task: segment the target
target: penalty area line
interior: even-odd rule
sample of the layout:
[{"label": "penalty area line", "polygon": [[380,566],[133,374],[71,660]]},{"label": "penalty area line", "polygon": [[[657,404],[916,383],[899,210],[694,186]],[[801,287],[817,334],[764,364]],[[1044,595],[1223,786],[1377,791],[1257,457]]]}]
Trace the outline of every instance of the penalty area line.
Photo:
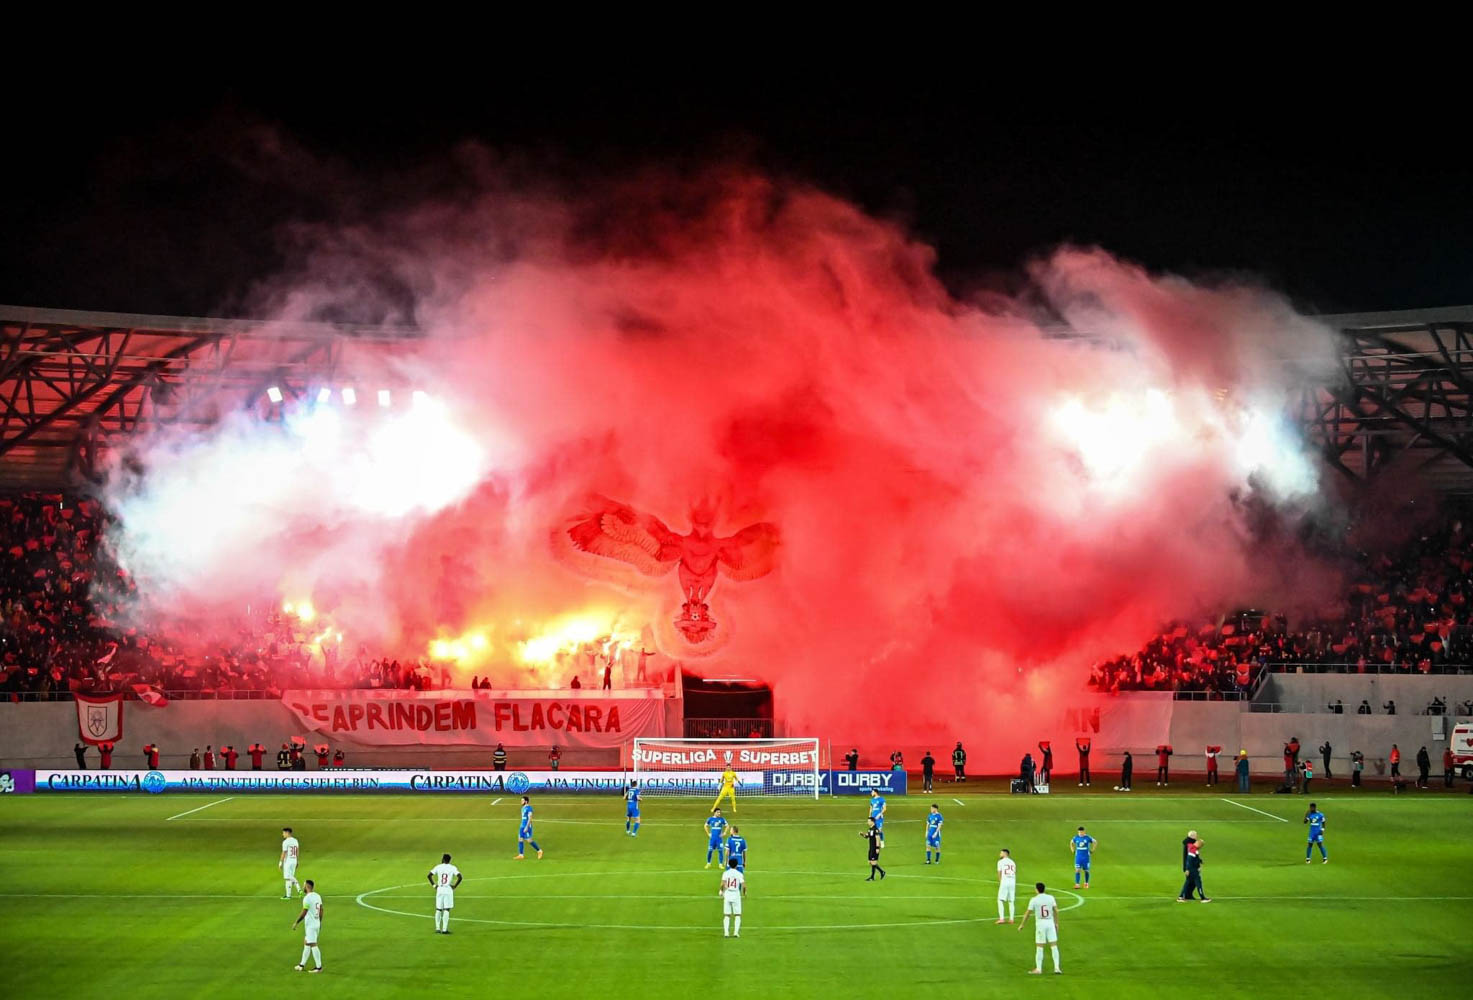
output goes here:
[{"label": "penalty area line", "polygon": [[1284,818],[1224,797],[1220,800],[1234,805],[1240,808],[1260,814],[1284,823],[1290,822]]},{"label": "penalty area line", "polygon": [[232,800],[234,796],[219,799],[202,806],[168,817],[165,821],[172,821],[198,812],[220,803]]},{"label": "penalty area line", "polygon": [[953,797],[953,801],[960,805],[965,806],[964,802],[958,798]]}]

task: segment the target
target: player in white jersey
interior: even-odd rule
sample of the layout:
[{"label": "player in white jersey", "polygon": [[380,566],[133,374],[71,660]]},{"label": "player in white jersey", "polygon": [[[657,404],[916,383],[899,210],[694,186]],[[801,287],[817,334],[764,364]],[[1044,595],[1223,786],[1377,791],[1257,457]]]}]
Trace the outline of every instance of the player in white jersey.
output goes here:
[{"label": "player in white jersey", "polygon": [[303,971],[310,955],[316,966],[309,971],[319,974],[322,970],[322,958],[318,944],[323,914],[323,898],[316,892],[314,882],[309,879],[304,882],[303,909],[292,926],[304,923],[304,945],[301,960],[295,967],[295,971]]},{"label": "player in white jersey", "polygon": [[[744,874],[738,869],[739,859],[731,857],[728,861],[728,868],[723,872],[718,895],[723,899],[723,936],[740,937],[742,903],[746,890]],[[734,928],[731,923],[734,916],[735,923]]]},{"label": "player in white jersey", "polygon": [[447,853],[442,855],[442,861],[431,869],[427,876],[430,884],[435,888],[435,932],[449,934],[449,927],[450,912],[454,905],[454,889],[462,882],[462,875],[458,868],[451,863],[451,855]]},{"label": "player in white jersey", "polygon": [[[1014,922],[1015,916],[1016,862],[1011,858],[1009,849],[1002,849],[997,863],[998,887],[997,899],[998,915],[997,924],[1010,923]],[[1004,906],[1005,902],[1007,907],[1007,920],[1004,919]]]},{"label": "player in white jersey", "polygon": [[279,868],[283,874],[285,888],[283,899],[291,899],[293,886],[301,891],[301,885],[297,881],[295,877],[300,850],[299,842],[294,836],[292,828],[285,826],[282,830],[282,849],[279,861]]},{"label": "player in white jersey", "polygon": [[1043,945],[1050,944],[1055,974],[1061,974],[1057,927],[1057,903],[1054,897],[1046,891],[1045,883],[1039,882],[1035,884],[1036,895],[1031,899],[1018,929],[1022,930],[1030,915],[1036,917],[1035,930],[1035,967],[1029,970],[1030,974],[1041,974],[1043,962]]}]

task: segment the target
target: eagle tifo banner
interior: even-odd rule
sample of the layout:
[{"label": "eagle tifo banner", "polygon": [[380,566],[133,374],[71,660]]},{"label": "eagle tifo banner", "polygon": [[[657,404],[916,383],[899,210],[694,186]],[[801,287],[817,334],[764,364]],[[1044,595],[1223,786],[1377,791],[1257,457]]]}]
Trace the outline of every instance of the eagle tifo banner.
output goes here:
[{"label": "eagle tifo banner", "polygon": [[89,744],[116,743],[122,739],[122,716],[123,706],[122,695],[94,696],[75,694],[74,698],[77,711],[80,739]]},{"label": "eagle tifo banner", "polygon": [[612,748],[631,742],[635,737],[661,737],[665,735],[665,700],[657,697],[578,696],[530,698],[511,693],[491,692],[353,690],[349,691],[286,691],[282,700],[304,726],[313,731],[365,745],[465,745],[550,746]]}]

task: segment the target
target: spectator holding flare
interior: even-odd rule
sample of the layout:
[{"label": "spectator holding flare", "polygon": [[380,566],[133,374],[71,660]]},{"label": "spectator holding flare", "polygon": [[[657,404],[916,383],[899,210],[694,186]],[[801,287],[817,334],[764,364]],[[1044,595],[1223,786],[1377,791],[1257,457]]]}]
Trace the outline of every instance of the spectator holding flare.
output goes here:
[{"label": "spectator holding flare", "polygon": [[1285,745],[1292,757],[1291,767],[1298,768],[1301,745],[1297,736],[1293,736],[1290,741]]},{"label": "spectator holding flare", "polygon": [[203,760],[203,766],[205,770],[215,770],[215,755],[211,745],[207,745]]},{"label": "spectator holding flare", "polygon": [[1208,745],[1205,750],[1206,760],[1206,785],[1210,786],[1218,784],[1218,757],[1222,749],[1221,745]]},{"label": "spectator holding flare", "polygon": [[232,746],[223,747],[223,755],[225,762],[226,769],[232,771],[236,770],[236,765],[239,755]]},{"label": "spectator holding flare", "polygon": [[319,770],[325,769],[329,766],[330,748],[328,744],[320,744],[313,747],[318,764]]},{"label": "spectator holding flare", "polygon": [[954,782],[966,782],[965,768],[967,756],[961,741],[957,741],[956,747],[954,748],[952,756],[954,772]]},{"label": "spectator holding flare", "polygon": [[112,758],[115,748],[115,743],[106,741],[98,745],[99,757],[100,758],[99,765],[100,769],[106,770],[111,768]]},{"label": "spectator holding flare", "polygon": [[903,771],[904,767],[903,754],[898,748],[890,756],[891,767],[892,771]]},{"label": "spectator holding flare", "polygon": [[1040,772],[1041,784],[1046,785],[1050,783],[1053,761],[1051,746],[1051,741],[1045,740],[1039,742],[1038,746],[1041,752],[1041,767]]},{"label": "spectator holding flare", "polygon": [[1157,785],[1164,786],[1169,784],[1169,759],[1173,754],[1172,748],[1168,743],[1156,746],[1156,751],[1158,759],[1157,778]]},{"label": "spectator holding flare", "polygon": [[340,748],[334,751],[333,759],[334,767],[339,768],[343,767],[345,762],[345,752]]},{"label": "spectator holding flare", "polygon": [[259,771],[263,769],[263,761],[266,748],[261,744],[257,742],[252,744],[248,747],[248,752],[252,760],[252,770]]},{"label": "spectator holding flare", "polygon": [[852,772],[857,770],[857,766],[859,759],[859,753],[857,748],[852,748],[850,752],[846,753],[843,758],[846,762],[848,770]]},{"label": "spectator holding flare", "polygon": [[1089,757],[1091,746],[1091,737],[1077,737],[1075,742],[1079,760],[1079,787],[1086,787],[1090,785]]}]

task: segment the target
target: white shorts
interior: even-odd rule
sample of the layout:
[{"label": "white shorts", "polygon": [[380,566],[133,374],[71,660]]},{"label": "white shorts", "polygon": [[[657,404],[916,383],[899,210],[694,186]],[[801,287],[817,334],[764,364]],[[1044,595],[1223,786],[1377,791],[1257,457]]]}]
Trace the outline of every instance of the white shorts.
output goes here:
[{"label": "white shorts", "polygon": [[282,866],[282,872],[285,879],[294,879],[297,866],[296,860],[292,859],[287,859]]},{"label": "white shorts", "polygon": [[723,912],[727,915],[735,915],[740,916],[742,912],[742,902],[740,898],[725,898],[723,904]]},{"label": "white shorts", "polygon": [[997,900],[1008,901],[1015,901],[1015,881],[1004,881],[999,884],[997,896]]},{"label": "white shorts", "polygon": [[319,942],[320,922],[308,920],[304,922],[304,942],[314,944]]},{"label": "white shorts", "polygon": [[1040,945],[1057,943],[1057,933],[1055,924],[1051,921],[1046,922],[1039,922],[1036,924],[1035,939],[1035,943]]},{"label": "white shorts", "polygon": [[435,905],[437,910],[445,910],[452,909],[454,905],[454,896],[453,889],[448,886],[436,887]]}]

